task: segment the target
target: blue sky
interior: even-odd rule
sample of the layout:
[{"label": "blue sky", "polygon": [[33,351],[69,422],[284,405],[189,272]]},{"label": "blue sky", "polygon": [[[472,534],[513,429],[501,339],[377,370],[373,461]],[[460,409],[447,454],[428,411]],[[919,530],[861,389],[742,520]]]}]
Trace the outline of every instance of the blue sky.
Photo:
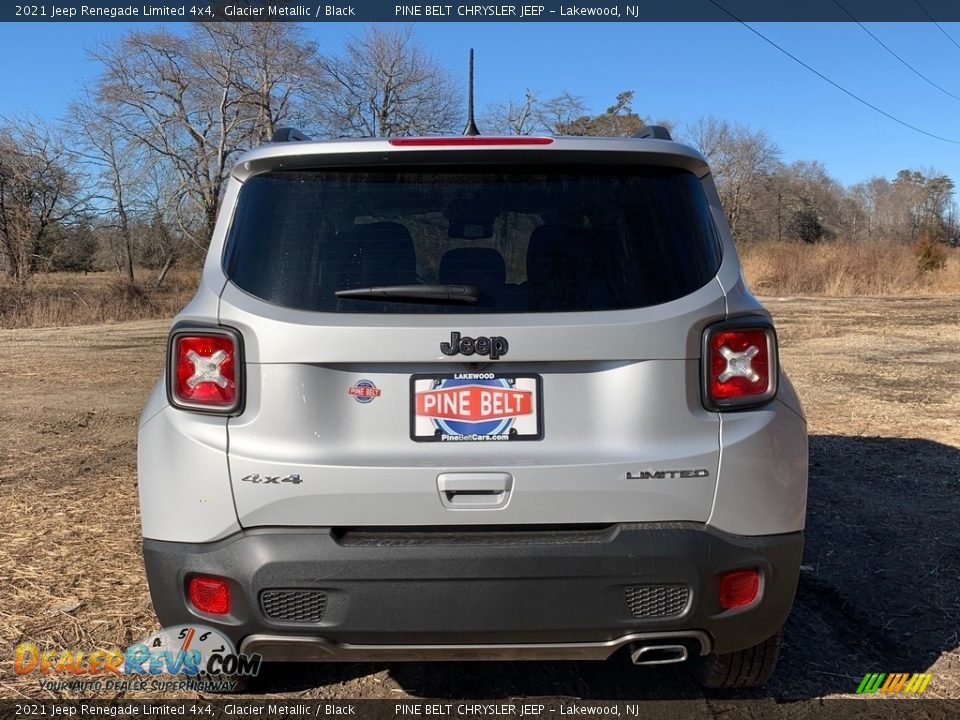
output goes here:
[{"label": "blue sky", "polygon": [[[960,102],[927,85],[889,55],[859,27],[851,23],[756,24],[757,29],[824,74],[888,112],[930,132],[958,140],[953,144],[926,138],[858,104],[735,23],[628,24],[624,23],[419,23],[417,34],[430,51],[449,68],[466,70],[467,47],[477,51],[477,104],[480,109],[490,101],[521,96],[528,87],[548,97],[566,90],[584,97],[594,111],[603,111],[621,90],[635,90],[634,109],[642,114],[683,124],[706,114],[764,129],[782,149],[784,160],[820,160],[839,181],[849,184],[877,175],[893,177],[899,169],[934,167],[960,181]],[[0,24],[0,115],[35,113],[54,120],[80,88],[94,78],[98,67],[87,58],[88,48],[117,37],[130,27],[124,24],[66,23],[22,24]],[[960,97],[960,50],[928,23],[871,23],[866,26],[897,53],[950,92]],[[326,52],[337,49],[347,34],[361,32],[362,24],[316,23],[308,28]],[[960,44],[960,24],[943,24],[947,32]]]}]

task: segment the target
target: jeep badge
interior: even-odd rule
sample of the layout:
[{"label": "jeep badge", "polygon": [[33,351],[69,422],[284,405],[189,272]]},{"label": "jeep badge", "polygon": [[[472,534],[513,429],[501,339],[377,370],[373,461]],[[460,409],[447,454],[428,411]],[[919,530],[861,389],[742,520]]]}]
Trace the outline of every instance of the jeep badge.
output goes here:
[{"label": "jeep badge", "polygon": [[460,354],[469,356],[475,354],[483,356],[489,356],[490,360],[495,360],[507,353],[510,346],[505,337],[497,336],[471,338],[467,336],[461,337],[460,332],[451,332],[450,342],[440,342],[440,350],[446,355],[451,356]]}]

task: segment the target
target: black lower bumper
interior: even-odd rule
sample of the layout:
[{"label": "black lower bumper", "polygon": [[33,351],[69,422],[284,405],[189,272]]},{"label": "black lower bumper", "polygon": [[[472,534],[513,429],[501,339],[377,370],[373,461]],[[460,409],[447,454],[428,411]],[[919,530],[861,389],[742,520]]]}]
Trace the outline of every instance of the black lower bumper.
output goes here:
[{"label": "black lower bumper", "polygon": [[[623,524],[597,529],[502,530],[498,529],[414,531],[398,530],[338,532],[327,529],[254,529],[206,545],[144,540],[144,557],[154,608],[163,626],[198,623],[219,629],[237,644],[253,635],[321,640],[325,643],[390,647],[600,643],[639,633],[705,632],[714,651],[729,652],[760,643],[779,629],[791,609],[801,561],[803,533],[757,537],[730,536],[691,522],[656,524]],[[726,611],[719,606],[717,578],[722,572],[755,567],[761,574],[761,596],[752,606]],[[231,608],[227,616],[202,614],[189,604],[186,589],[190,576],[200,574],[227,578],[231,589]],[[305,615],[295,610],[301,593],[306,598],[322,597],[322,616],[315,603]],[[294,603],[272,607],[266,610],[263,602],[278,595]],[[631,609],[627,596],[642,599]]]}]

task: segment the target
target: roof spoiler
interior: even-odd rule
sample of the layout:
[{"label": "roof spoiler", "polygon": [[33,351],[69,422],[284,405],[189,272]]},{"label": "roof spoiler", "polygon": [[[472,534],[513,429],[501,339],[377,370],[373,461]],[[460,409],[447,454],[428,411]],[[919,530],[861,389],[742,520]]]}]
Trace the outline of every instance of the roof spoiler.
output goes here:
[{"label": "roof spoiler", "polygon": [[649,138],[665,140],[672,140],[671,134],[667,128],[659,125],[653,125],[649,126],[645,126],[632,136],[634,138]]},{"label": "roof spoiler", "polygon": [[277,129],[274,133],[271,139],[271,143],[300,142],[309,142],[311,139],[298,129],[291,127],[283,127]]}]

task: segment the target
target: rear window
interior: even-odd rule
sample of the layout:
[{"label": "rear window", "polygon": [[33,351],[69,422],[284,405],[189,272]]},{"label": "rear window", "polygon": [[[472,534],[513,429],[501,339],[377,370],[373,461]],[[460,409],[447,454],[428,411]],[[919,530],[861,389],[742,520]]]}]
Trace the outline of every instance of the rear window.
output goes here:
[{"label": "rear window", "polygon": [[[635,167],[524,167],[485,166],[472,170],[431,168],[280,171],[253,177],[242,187],[227,244],[224,268],[233,282],[246,292],[276,305],[312,311],[402,313],[498,313],[591,311],[645,307],[680,298],[710,282],[719,267],[719,247],[706,198],[698,178],[683,170]],[[359,288],[424,284],[472,285],[481,292],[477,304],[450,304],[404,299],[389,302],[338,297],[336,291]]]}]

